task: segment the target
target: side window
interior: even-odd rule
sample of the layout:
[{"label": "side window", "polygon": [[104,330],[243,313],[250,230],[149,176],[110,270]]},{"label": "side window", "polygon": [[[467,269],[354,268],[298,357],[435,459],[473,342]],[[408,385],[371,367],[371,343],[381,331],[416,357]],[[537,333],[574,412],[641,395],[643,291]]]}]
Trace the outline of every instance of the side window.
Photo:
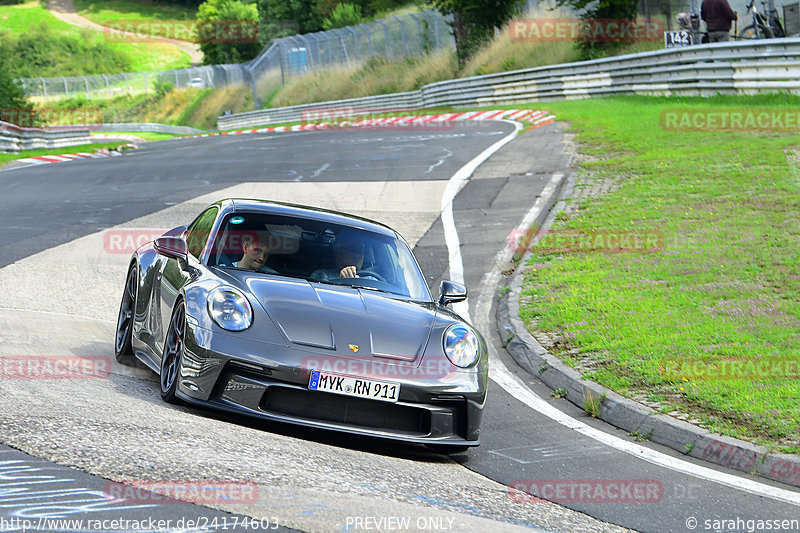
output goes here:
[{"label": "side window", "polygon": [[191,255],[198,259],[206,245],[210,235],[215,219],[216,220],[218,208],[212,207],[203,212],[189,227],[186,236],[188,251]]}]

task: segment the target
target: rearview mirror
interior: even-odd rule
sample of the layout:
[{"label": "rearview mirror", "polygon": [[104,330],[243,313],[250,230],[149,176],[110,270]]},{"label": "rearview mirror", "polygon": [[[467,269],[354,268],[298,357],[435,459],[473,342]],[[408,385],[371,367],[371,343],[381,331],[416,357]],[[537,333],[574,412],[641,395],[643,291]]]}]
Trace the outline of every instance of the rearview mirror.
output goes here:
[{"label": "rearview mirror", "polygon": [[445,306],[451,303],[457,303],[466,300],[467,296],[467,289],[463,285],[450,281],[442,281],[440,285],[440,296],[438,302],[441,305]]}]

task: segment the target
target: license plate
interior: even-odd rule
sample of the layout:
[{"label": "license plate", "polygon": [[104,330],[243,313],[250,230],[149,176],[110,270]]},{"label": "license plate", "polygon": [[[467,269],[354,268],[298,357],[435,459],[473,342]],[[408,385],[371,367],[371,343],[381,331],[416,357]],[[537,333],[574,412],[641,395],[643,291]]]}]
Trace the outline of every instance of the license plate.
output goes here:
[{"label": "license plate", "polygon": [[308,389],[327,392],[349,396],[372,399],[394,403],[398,401],[400,383],[378,381],[368,379],[336,375],[314,370],[311,374]]}]

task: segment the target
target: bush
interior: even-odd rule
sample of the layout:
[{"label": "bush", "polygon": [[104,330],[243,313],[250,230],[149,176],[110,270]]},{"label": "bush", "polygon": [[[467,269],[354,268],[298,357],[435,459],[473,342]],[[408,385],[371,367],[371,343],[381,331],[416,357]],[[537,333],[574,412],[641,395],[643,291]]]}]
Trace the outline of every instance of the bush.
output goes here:
[{"label": "bush", "polygon": [[3,69],[13,71],[16,77],[40,77],[100,74],[110,72],[124,72],[130,68],[130,60],[125,54],[114,49],[93,32],[86,30],[79,36],[64,34],[54,31],[48,24],[44,23],[32,31],[16,36],[0,33],[0,56],[4,57]]},{"label": "bush", "polygon": [[363,22],[361,6],[349,3],[342,3],[337,5],[328,17],[324,19],[322,25],[324,30],[327,30],[360,24]]},{"label": "bush", "polygon": [[[261,45],[258,39],[258,11],[255,4],[246,4],[238,0],[208,0],[199,6],[197,17],[197,38],[204,56],[204,64],[226,64],[243,62],[256,57],[261,50]],[[216,26],[221,22],[225,24],[240,24],[239,28],[229,28],[237,33],[236,37],[227,42],[204,38],[204,34],[217,35],[219,30],[224,28]]]},{"label": "bush", "polygon": [[174,89],[174,84],[167,80],[163,78],[158,78],[154,83],[154,89],[157,95],[162,97]]}]

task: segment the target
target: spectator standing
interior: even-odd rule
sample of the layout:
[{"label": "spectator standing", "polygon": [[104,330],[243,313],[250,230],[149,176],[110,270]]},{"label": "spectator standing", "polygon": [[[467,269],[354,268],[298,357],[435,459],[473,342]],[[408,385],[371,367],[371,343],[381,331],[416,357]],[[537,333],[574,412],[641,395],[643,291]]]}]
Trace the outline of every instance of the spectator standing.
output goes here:
[{"label": "spectator standing", "polygon": [[705,21],[709,35],[709,42],[725,42],[730,40],[730,30],[732,21],[738,19],[737,15],[731,8],[727,0],[703,0],[701,7],[701,18]]}]

